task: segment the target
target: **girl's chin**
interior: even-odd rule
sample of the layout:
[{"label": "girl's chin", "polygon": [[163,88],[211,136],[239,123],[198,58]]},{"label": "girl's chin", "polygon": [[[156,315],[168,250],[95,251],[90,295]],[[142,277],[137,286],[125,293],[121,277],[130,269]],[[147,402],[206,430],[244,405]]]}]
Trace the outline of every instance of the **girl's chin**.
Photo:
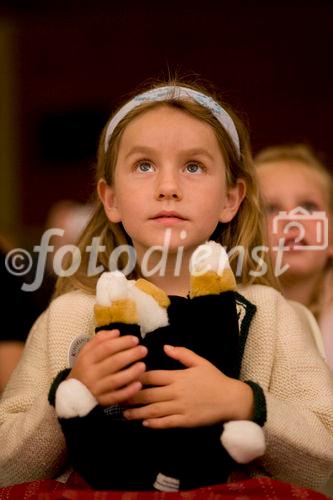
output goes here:
[{"label": "girl's chin", "polygon": [[169,237],[154,238],[154,241],[149,241],[149,239],[143,243],[134,242],[134,247],[138,249],[140,248],[142,254],[142,251],[151,253],[154,251],[160,251],[164,250],[165,253],[176,253],[180,251],[185,252],[194,251],[199,245],[203,244],[206,240],[197,240],[197,238],[191,238],[187,235],[179,234],[173,234]]}]

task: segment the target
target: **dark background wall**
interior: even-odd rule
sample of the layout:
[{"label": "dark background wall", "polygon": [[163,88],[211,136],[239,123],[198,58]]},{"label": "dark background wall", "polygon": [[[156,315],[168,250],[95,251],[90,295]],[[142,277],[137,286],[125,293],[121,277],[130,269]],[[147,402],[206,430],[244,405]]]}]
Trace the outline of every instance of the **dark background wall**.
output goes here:
[{"label": "dark background wall", "polygon": [[[15,182],[7,180],[9,190],[13,189],[13,196],[8,196],[8,214],[14,214],[11,222],[3,216],[4,224],[19,228],[26,240],[35,238],[43,226],[47,211],[56,200],[66,197],[86,202],[92,188],[92,173],[98,136],[109,114],[123,97],[148,78],[168,76],[168,72],[195,73],[211,81],[222,90],[226,99],[240,111],[248,122],[254,151],[271,143],[305,141],[316,149],[333,169],[333,143],[331,137],[331,121],[333,105],[332,40],[333,2],[313,1],[269,2],[259,1],[151,2],[71,1],[63,2],[2,2],[0,8],[1,21],[11,27],[8,59],[11,64],[10,82],[14,81],[12,97],[15,108],[13,134],[7,150],[15,148]],[[2,65],[0,78],[9,78],[7,65]],[[1,169],[8,170],[7,158],[2,158]]]}]

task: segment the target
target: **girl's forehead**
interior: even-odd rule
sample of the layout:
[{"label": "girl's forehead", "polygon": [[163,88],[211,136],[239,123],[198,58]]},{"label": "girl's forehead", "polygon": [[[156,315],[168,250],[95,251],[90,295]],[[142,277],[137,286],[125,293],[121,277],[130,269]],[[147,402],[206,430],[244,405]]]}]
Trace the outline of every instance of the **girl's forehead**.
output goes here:
[{"label": "girl's forehead", "polygon": [[209,133],[213,133],[213,128],[206,121],[195,116],[184,110],[175,108],[168,105],[160,105],[155,108],[144,111],[130,121],[125,130],[125,132],[135,130],[136,133],[145,132],[143,127],[151,127],[159,129],[167,127],[171,124],[179,129],[183,128],[187,129],[190,124],[190,131],[195,131],[205,129]]},{"label": "girl's forehead", "polygon": [[276,198],[287,196],[304,197],[314,197],[322,200],[326,205],[330,206],[330,193],[326,177],[323,173],[310,165],[294,160],[281,160],[264,163],[259,166],[257,171],[259,179],[263,189],[263,194],[268,193]]},{"label": "girl's forehead", "polygon": [[120,142],[120,148],[130,148],[135,144],[149,145],[158,147],[160,145],[169,143],[181,146],[190,144],[207,148],[212,149],[218,148],[218,142],[213,127],[205,121],[194,116],[182,110],[165,105],[162,105],[157,107],[143,112],[131,120],[124,130]]},{"label": "girl's forehead", "polygon": [[281,160],[279,161],[274,161],[261,164],[258,169],[259,178],[266,180],[266,182],[271,182],[278,190],[277,178],[284,185],[288,186],[292,189],[298,190],[301,188],[317,189],[321,191],[326,191],[326,180],[324,175],[319,171],[309,165],[306,164],[299,161],[291,160]]}]

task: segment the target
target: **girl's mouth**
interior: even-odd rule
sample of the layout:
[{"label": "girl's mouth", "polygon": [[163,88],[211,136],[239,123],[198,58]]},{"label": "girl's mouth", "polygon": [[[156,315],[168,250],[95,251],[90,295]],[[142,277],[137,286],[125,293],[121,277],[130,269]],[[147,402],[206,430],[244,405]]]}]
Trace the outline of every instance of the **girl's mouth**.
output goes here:
[{"label": "girl's mouth", "polygon": [[286,250],[295,251],[302,249],[299,247],[305,248],[309,245],[305,239],[302,239],[298,241],[297,238],[286,238],[284,242],[284,246],[282,247]]},{"label": "girl's mouth", "polygon": [[158,218],[177,218],[183,220],[184,220],[184,217],[179,214],[178,212],[174,211],[169,211],[165,210],[158,212],[155,216],[154,214],[153,219]]},{"label": "girl's mouth", "polygon": [[150,219],[153,220],[163,224],[172,224],[181,222],[188,219],[186,219],[181,215],[177,212],[173,211],[163,211],[159,212]]}]

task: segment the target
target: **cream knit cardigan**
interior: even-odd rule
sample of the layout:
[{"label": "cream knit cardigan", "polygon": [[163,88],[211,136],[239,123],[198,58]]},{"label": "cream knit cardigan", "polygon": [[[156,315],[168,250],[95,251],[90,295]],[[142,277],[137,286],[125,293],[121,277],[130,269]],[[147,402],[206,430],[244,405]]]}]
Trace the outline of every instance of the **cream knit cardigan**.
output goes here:
[{"label": "cream knit cardigan", "polygon": [[[256,471],[281,480],[316,489],[322,488],[333,470],[333,379],[331,373],[318,353],[312,333],[308,314],[301,308],[289,303],[274,289],[260,285],[253,285],[239,291],[243,296],[258,308],[249,327],[242,363],[241,379],[254,381],[260,384],[265,393],[267,406],[267,421],[264,427],[267,443],[267,451],[264,457],[256,463]],[[0,403],[0,486],[34,480],[57,477],[67,466],[64,439],[53,408],[49,405],[47,397],[51,382],[58,372],[68,366],[68,353],[70,344],[78,335],[94,335],[93,305],[96,298],[79,291],[74,291],[57,298],[37,320],[31,331],[21,360],[7,386]]]}]

